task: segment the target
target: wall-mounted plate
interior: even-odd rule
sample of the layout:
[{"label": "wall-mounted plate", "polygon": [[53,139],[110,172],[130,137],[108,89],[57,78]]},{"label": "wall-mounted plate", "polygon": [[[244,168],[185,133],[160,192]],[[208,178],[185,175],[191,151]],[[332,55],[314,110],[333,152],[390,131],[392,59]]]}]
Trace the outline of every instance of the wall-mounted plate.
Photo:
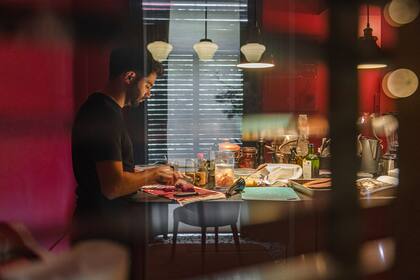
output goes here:
[{"label": "wall-mounted plate", "polygon": [[396,99],[397,97],[395,96],[389,91],[388,86],[388,81],[389,77],[392,72],[393,71],[389,72],[383,77],[382,82],[382,88],[386,96],[390,97],[388,98]]},{"label": "wall-mounted plate", "polygon": [[400,25],[407,24],[415,20],[419,14],[420,12],[420,5],[418,1],[416,0],[394,0],[389,3],[389,5],[388,10],[390,18],[391,18],[393,22]]},{"label": "wall-mounted plate", "polygon": [[398,98],[402,98],[407,97],[413,94],[418,89],[419,81],[417,75],[412,71],[408,69],[401,68],[391,72],[387,80],[387,87],[390,93],[394,96]]}]

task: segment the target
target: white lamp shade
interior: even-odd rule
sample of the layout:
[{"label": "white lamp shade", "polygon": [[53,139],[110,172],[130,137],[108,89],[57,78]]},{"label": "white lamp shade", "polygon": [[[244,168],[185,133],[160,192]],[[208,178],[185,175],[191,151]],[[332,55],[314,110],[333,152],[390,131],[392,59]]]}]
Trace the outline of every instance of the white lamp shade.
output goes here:
[{"label": "white lamp shade", "polygon": [[214,55],[218,48],[218,45],[209,40],[202,39],[199,43],[194,44],[193,48],[196,52],[200,60],[204,61],[208,61],[213,59]]},{"label": "white lamp shade", "polygon": [[248,62],[255,63],[260,61],[262,56],[266,49],[267,48],[263,45],[258,43],[249,43],[247,44],[246,44],[241,47],[241,51],[244,55]]},{"label": "white lamp shade", "polygon": [[173,48],[174,47],[170,44],[166,42],[162,41],[155,41],[153,42],[148,44],[147,47],[148,51],[152,54],[153,59],[159,62],[161,62],[167,59],[169,55]]}]

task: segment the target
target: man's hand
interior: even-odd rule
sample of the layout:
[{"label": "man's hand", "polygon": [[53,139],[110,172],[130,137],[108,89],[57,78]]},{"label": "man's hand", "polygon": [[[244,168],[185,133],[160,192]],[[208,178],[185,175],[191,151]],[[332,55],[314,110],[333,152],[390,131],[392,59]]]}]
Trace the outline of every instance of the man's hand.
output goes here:
[{"label": "man's hand", "polygon": [[162,184],[170,185],[174,185],[177,180],[183,177],[182,176],[182,175],[174,170],[171,166],[165,165],[157,167],[154,170],[154,179],[157,183]]}]

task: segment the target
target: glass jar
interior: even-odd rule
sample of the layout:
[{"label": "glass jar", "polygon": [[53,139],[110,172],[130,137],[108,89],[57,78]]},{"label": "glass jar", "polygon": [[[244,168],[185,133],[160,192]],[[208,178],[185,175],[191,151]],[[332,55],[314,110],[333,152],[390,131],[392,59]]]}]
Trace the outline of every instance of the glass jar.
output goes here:
[{"label": "glass jar", "polygon": [[182,166],[180,166],[180,172],[181,172],[186,176],[190,178],[191,182],[193,182],[193,184],[196,184],[196,174],[198,170],[197,166],[197,162],[196,159],[185,159],[184,165]]},{"label": "glass jar", "polygon": [[229,188],[234,182],[234,153],[227,151],[220,151],[215,153],[215,182],[216,188]]},{"label": "glass jar", "polygon": [[239,161],[239,168],[256,168],[257,155],[257,151],[255,147],[243,147],[241,153],[241,155]]},{"label": "glass jar", "polygon": [[229,142],[229,139],[222,139],[222,143],[219,143],[218,146],[218,150],[221,151],[228,151],[234,153],[235,163],[235,167],[239,167],[238,166],[240,155],[240,153],[241,149],[239,145],[234,143]]}]

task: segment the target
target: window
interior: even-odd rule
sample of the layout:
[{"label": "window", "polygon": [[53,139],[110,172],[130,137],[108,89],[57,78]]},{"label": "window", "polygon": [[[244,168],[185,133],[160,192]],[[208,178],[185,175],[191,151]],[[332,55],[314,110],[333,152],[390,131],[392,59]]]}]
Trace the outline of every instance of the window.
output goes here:
[{"label": "window", "polygon": [[243,105],[243,71],[236,67],[240,57],[240,23],[247,21],[247,5],[245,0],[238,1],[208,1],[208,37],[220,46],[212,62],[201,62],[191,47],[204,36],[204,17],[206,5],[204,1],[200,2],[174,1],[164,3],[155,1],[143,2],[144,19],[145,23],[150,25],[168,22],[168,38],[174,48],[168,60],[164,62],[165,72],[163,76],[158,79],[153,90],[153,96],[147,103],[147,156],[148,162],[167,159],[171,160],[187,158],[195,158],[198,152],[208,152],[217,141],[222,138],[229,138],[234,141],[240,143]]}]

